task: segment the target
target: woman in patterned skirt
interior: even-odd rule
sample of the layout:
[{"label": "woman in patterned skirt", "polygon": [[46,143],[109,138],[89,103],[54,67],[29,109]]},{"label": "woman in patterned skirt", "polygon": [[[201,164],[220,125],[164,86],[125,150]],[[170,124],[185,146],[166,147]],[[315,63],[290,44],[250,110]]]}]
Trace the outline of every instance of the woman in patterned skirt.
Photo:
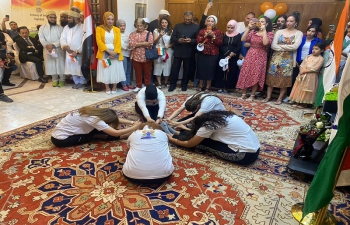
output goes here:
[{"label": "woman in patterned skirt", "polygon": [[246,93],[248,88],[252,87],[252,91],[249,100],[252,101],[255,99],[255,93],[259,87],[260,90],[262,90],[264,85],[265,79],[267,59],[267,55],[269,47],[273,39],[274,35],[272,31],[272,23],[270,19],[266,17],[263,17],[258,20],[254,17],[248,25],[242,37],[242,41],[250,43],[250,48],[246,56],[241,70],[236,88],[242,89],[242,94],[241,98],[246,100]]},{"label": "woman in patterned skirt", "polygon": [[272,55],[266,81],[267,86],[268,84],[267,97],[262,101],[267,103],[270,99],[274,87],[280,88],[280,93],[278,98],[275,104],[278,105],[282,103],[282,100],[287,88],[292,86],[292,79],[293,69],[296,65],[296,52],[302,41],[303,33],[296,29],[299,23],[300,17],[300,12],[294,12],[288,16],[286,24],[287,28],[282,30],[278,30],[275,35],[271,46],[274,51],[273,55]]}]

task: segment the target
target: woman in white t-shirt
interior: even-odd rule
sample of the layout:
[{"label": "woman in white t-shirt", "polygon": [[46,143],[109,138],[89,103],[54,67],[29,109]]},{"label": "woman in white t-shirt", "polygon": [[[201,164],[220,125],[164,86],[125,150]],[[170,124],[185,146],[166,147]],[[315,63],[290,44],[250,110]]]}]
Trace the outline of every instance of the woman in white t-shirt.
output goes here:
[{"label": "woman in white t-shirt", "polygon": [[[221,100],[221,99],[214,95],[208,94],[203,92],[199,92],[190,97],[183,103],[181,107],[172,113],[172,114],[167,120],[168,123],[173,126],[185,125],[189,123],[195,118],[205,113],[215,110],[225,110],[225,108]],[[181,119],[176,122],[171,120],[173,119],[179,115],[185,108],[188,112],[192,112],[193,113]]]},{"label": "woman in white t-shirt", "polygon": [[172,159],[169,149],[168,143],[168,139],[165,133],[161,130],[160,125],[154,122],[147,122],[142,129],[134,132],[129,136],[128,141],[129,149],[126,160],[122,170],[124,175],[130,182],[142,184],[162,183],[170,178],[171,175],[174,170]]},{"label": "woman in white t-shirt", "polygon": [[183,147],[192,147],[196,146],[197,148],[202,149],[222,158],[241,165],[245,165],[253,163],[258,157],[260,150],[260,144],[256,135],[248,125],[239,117],[230,111],[211,111],[195,118],[192,122],[193,126],[189,133],[188,137],[183,140],[179,140],[168,134],[169,141]]},{"label": "woman in white t-shirt", "polygon": [[[67,147],[86,143],[92,139],[96,138],[99,139],[112,140],[116,140],[127,137],[130,133],[136,130],[142,123],[131,121],[118,117],[115,111],[111,109],[105,108],[84,107],[76,111],[72,112],[60,121],[56,126],[51,136],[51,140],[54,145],[58,147]],[[120,124],[134,125],[133,126],[125,129],[117,130],[119,125]]]}]

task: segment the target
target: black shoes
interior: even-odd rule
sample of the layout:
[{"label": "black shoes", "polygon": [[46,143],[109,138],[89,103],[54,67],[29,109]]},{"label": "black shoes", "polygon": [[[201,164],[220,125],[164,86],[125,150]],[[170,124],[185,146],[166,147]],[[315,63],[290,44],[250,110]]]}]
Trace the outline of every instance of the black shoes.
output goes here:
[{"label": "black shoes", "polygon": [[4,86],[15,86],[15,84],[8,82],[6,82],[1,84]]},{"label": "black shoes", "polygon": [[47,83],[49,82],[45,79],[41,77],[37,80],[40,82],[43,83]]},{"label": "black shoes", "polygon": [[170,92],[174,91],[176,88],[176,86],[172,85],[171,84],[168,90]]},{"label": "black shoes", "polygon": [[6,102],[9,103],[13,102],[13,100],[9,98],[9,97],[4,94],[1,94],[0,97],[0,101]]},{"label": "black shoes", "polygon": [[182,86],[181,90],[183,91],[187,91],[187,86]]}]

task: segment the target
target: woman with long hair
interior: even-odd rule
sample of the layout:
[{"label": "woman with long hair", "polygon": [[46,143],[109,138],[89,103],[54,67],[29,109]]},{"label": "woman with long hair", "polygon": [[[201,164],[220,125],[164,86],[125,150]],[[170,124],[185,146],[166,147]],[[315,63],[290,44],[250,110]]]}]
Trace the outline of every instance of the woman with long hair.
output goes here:
[{"label": "woman with long hair", "polygon": [[[142,88],[142,79],[144,75],[144,82],[147,87],[151,82],[151,70],[153,61],[147,60],[145,55],[145,51],[153,46],[153,36],[152,32],[147,32],[147,23],[141,18],[135,19],[134,26],[137,31],[132,32],[129,37],[129,45],[132,50],[130,58],[131,58],[134,70],[135,70],[136,88],[132,91],[137,92]],[[148,35],[148,40],[147,38]]]},{"label": "woman with long hair", "polygon": [[219,60],[226,59],[228,60],[227,69],[223,71],[223,67],[217,66],[217,70],[214,81],[217,88],[219,88],[218,93],[222,92],[227,93],[227,89],[234,89],[236,85],[237,81],[238,70],[237,61],[239,58],[242,43],[241,42],[241,35],[237,31],[237,23],[235,20],[231,20],[227,23],[226,32],[224,33],[223,42],[220,47]]},{"label": "woman with long hair", "polygon": [[268,51],[273,39],[274,35],[272,31],[272,23],[270,19],[264,16],[259,21],[255,21],[254,18],[251,20],[243,35],[241,40],[250,43],[250,48],[245,58],[236,87],[237,88],[242,89],[242,94],[241,98],[246,100],[246,95],[247,89],[251,87],[252,91],[250,96],[248,100],[253,101],[255,98],[255,94],[258,89],[261,90],[263,89],[265,81],[266,68]]},{"label": "woman with long hair", "polygon": [[[84,144],[94,138],[108,140],[116,140],[127,137],[132,132],[138,128],[141,123],[127,120],[122,118],[118,118],[117,114],[114,110],[106,108],[84,107],[70,113],[57,124],[52,133],[51,140],[54,145],[58,147],[67,147],[77,145]],[[120,130],[118,128],[120,124],[133,125],[132,127]]]},{"label": "woman with long hair", "polygon": [[[97,76],[97,82],[101,82],[105,84],[106,90],[106,94],[116,94],[117,83],[126,80],[123,64],[123,57],[121,49],[121,36],[120,29],[114,26],[114,14],[110,12],[104,12],[103,19],[104,23],[96,28],[96,39],[98,50],[96,57],[98,59]],[[113,85],[111,90],[110,85]]]},{"label": "woman with long hair", "polygon": [[[223,39],[223,35],[221,31],[216,28],[218,21],[217,17],[213,15],[207,16],[206,22],[207,28],[200,30],[196,40],[197,44],[201,47],[203,47],[203,50],[197,53],[197,67],[196,78],[199,79],[199,90],[202,90],[208,93],[211,86],[212,80],[216,72],[216,68],[218,63],[219,47],[221,46]],[[202,86],[204,81],[208,82],[207,83],[206,87]]]},{"label": "woman with long hair", "polygon": [[[316,34],[317,37],[322,40],[323,37],[322,32],[321,25],[322,27],[322,20],[318,18],[311,18],[308,22],[308,27],[313,26],[315,26],[319,28],[317,33]],[[308,35],[306,34],[308,33],[304,33],[304,36]]]},{"label": "woman with long hair", "polygon": [[274,51],[270,61],[266,80],[266,84],[268,85],[267,93],[267,97],[262,102],[266,102],[270,101],[272,93],[274,87],[280,88],[279,96],[275,104],[280,105],[286,92],[287,88],[292,86],[292,81],[293,69],[296,65],[296,59],[297,51],[302,41],[303,33],[297,29],[299,23],[300,17],[300,12],[294,12],[288,16],[286,25],[286,29],[276,31],[271,47]]},{"label": "woman with long hair", "polygon": [[181,140],[175,139],[172,135],[168,134],[169,141],[180,146],[189,148],[194,147],[205,150],[219,157],[241,165],[245,165],[253,163],[258,157],[260,150],[260,144],[256,135],[250,127],[239,117],[230,111],[211,111],[203,114],[195,118],[192,122],[192,127],[186,140]]},{"label": "woman with long hair", "polygon": [[159,85],[157,88],[161,89],[162,88],[161,81],[161,76],[163,73],[164,79],[165,87],[167,87],[168,79],[170,75],[172,63],[173,52],[171,40],[172,31],[172,26],[170,21],[168,18],[164,17],[159,22],[159,26],[158,28],[154,30],[153,34],[154,40],[154,44],[156,44],[161,53],[159,51],[157,52],[161,54],[158,59],[154,60],[154,68],[153,72],[156,77],[157,81]]},{"label": "woman with long hair", "polygon": [[129,150],[122,170],[124,175],[130,182],[140,184],[157,184],[162,183],[170,178],[174,170],[174,165],[173,165],[168,143],[168,139],[165,133],[161,129],[160,125],[154,122],[148,122],[141,125],[140,129],[133,132],[129,137],[127,143]]},{"label": "woman with long hair", "polygon": [[[220,98],[216,97],[218,96],[202,92],[199,92],[191,96],[183,103],[181,107],[172,113],[172,114],[167,120],[168,123],[173,126],[185,125],[191,122],[194,118],[199,116],[203,114],[204,113],[215,110],[225,110],[225,108]],[[171,120],[173,119],[179,115],[185,109],[190,112],[191,112],[191,114],[181,119],[176,122]]]}]

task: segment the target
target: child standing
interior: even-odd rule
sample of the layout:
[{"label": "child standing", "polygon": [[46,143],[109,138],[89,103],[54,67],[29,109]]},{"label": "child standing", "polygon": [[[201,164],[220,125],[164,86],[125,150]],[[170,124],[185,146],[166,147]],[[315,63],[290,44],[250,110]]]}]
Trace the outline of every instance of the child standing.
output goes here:
[{"label": "child standing", "polygon": [[318,83],[318,79],[319,71],[323,64],[324,60],[321,54],[324,50],[325,46],[321,43],[316,43],[313,47],[312,51],[312,55],[307,56],[303,61],[300,66],[300,71],[292,90],[290,97],[290,101],[297,102],[296,106],[300,108],[307,107],[307,104],[314,104],[317,91]]}]

